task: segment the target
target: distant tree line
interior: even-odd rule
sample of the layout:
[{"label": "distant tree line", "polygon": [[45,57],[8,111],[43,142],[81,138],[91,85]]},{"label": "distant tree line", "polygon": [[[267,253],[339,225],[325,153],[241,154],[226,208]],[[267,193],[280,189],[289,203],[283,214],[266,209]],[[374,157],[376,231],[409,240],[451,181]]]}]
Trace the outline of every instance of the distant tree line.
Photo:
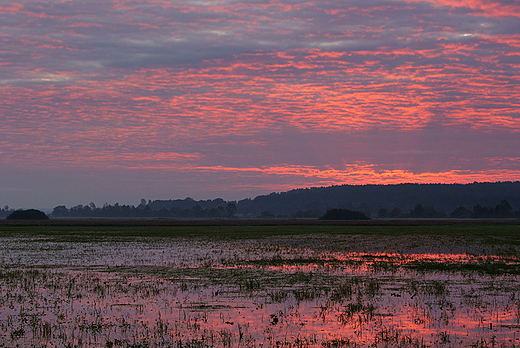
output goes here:
[{"label": "distant tree line", "polygon": [[[79,205],[68,208],[62,205],[55,207],[52,213],[52,217],[153,217],[176,218],[227,218],[231,217],[248,218],[318,218],[331,209],[343,209],[362,212],[368,217],[395,218],[520,218],[520,182],[511,182],[480,183],[466,184],[409,184],[387,185],[347,185],[300,189],[258,196],[253,199],[249,198],[238,201],[226,201],[220,198],[207,200],[195,200],[191,198],[168,200],[143,200],[137,205],[106,204],[99,208],[93,203],[86,205]],[[0,212],[0,217],[7,217],[13,210],[6,206]]]},{"label": "distant tree line", "polygon": [[484,207],[479,204],[475,205],[471,208],[460,206],[456,208],[448,214],[443,211],[438,211],[432,207],[425,207],[418,203],[412,210],[405,212],[398,208],[395,208],[389,211],[383,208],[378,211],[378,217],[381,218],[457,218],[473,218],[477,219],[496,218],[520,218],[520,210],[514,211],[507,200],[502,200],[500,203],[493,207]]},{"label": "distant tree line", "polygon": [[466,207],[470,210],[477,204],[488,207],[493,206],[506,199],[514,209],[520,209],[520,181],[513,182],[476,183],[466,184],[407,184],[385,185],[345,185],[297,189],[279,193],[275,192],[269,194],[241,200],[237,202],[237,215],[253,217],[259,216],[263,212],[269,212],[276,216],[284,216],[308,218],[319,217],[328,210],[333,208],[364,212],[368,216],[376,217],[380,208],[386,208],[390,214],[394,208],[401,211],[398,216],[406,215],[420,202],[423,208],[433,207],[440,212],[444,211],[447,215],[460,206]]},{"label": "distant tree line", "polygon": [[[208,219],[231,218],[238,216],[236,201],[227,202],[220,199],[210,201],[193,201],[184,207],[174,206],[168,209],[164,204],[155,204],[156,201],[142,202],[137,206],[132,205],[106,204],[102,207],[96,207],[94,203],[87,205],[78,205],[68,208],[62,205],[54,208],[51,216],[57,218],[75,217],[124,218],[203,218]],[[498,205],[488,207],[477,204],[470,208],[462,206],[457,207],[451,213],[446,213],[433,207],[416,204],[414,208],[408,211],[404,211],[399,208],[388,210],[382,207],[377,214],[377,218],[466,218],[471,219],[520,218],[520,209],[514,211],[507,200],[502,200]],[[255,217],[268,219],[277,218],[290,218],[353,219],[368,219],[368,215],[360,211],[354,211],[342,208],[329,208],[324,212],[320,210],[311,210],[299,211],[291,215],[274,214],[270,210],[265,210]],[[185,204],[187,200],[182,200]]]},{"label": "distant tree line", "polygon": [[195,204],[188,208],[173,207],[169,209],[163,207],[159,209],[152,209],[151,204],[145,204],[142,202],[139,206],[129,205],[122,205],[115,203],[114,205],[106,204],[101,207],[96,207],[94,203],[87,205],[78,205],[68,208],[62,205],[54,208],[52,213],[52,217],[87,217],[122,218],[137,217],[150,218],[154,217],[171,218],[206,218],[210,219],[217,218],[230,218],[234,217],[236,210],[236,204],[233,202],[226,202],[222,201],[223,203],[212,207],[204,208],[199,204]]}]

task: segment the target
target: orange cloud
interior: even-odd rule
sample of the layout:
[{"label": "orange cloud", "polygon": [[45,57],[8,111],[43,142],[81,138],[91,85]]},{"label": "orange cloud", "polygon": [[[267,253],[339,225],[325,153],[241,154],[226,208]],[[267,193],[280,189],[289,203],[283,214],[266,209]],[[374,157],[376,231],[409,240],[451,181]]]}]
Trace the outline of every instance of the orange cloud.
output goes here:
[{"label": "orange cloud", "polygon": [[290,183],[286,185],[286,189],[293,187],[295,182],[308,186],[321,186],[350,184],[354,185],[377,184],[420,183],[465,183],[491,181],[513,181],[520,180],[520,170],[498,169],[477,171],[467,170],[453,170],[441,172],[430,172],[416,173],[405,170],[388,169],[378,170],[374,164],[356,163],[342,169],[328,168],[320,168],[312,166],[284,165],[280,166],[256,168],[242,168],[217,166],[192,168],[196,171],[205,171],[217,173],[225,172],[230,173],[244,173],[259,174],[289,178]]}]

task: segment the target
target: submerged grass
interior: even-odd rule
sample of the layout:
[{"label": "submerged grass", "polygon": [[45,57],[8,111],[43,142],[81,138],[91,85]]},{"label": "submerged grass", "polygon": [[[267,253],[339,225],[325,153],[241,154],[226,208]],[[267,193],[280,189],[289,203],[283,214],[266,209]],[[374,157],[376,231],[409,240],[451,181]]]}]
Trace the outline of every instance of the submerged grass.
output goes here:
[{"label": "submerged grass", "polygon": [[520,275],[520,268],[519,259],[513,264],[509,264],[502,261],[493,261],[495,262],[484,261],[477,263],[461,263],[439,262],[428,262],[418,261],[407,263],[404,267],[421,271],[456,272],[475,272],[492,275],[504,275],[508,274],[515,275]]}]

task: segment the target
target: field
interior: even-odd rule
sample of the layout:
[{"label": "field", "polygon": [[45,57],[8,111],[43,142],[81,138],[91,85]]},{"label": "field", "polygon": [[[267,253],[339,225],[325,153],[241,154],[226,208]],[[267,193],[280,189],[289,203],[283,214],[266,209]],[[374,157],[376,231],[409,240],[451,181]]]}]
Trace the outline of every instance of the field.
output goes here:
[{"label": "field", "polygon": [[0,224],[0,347],[335,347],[520,347],[520,226],[516,224],[422,223],[346,225],[336,224],[194,224],[91,222],[63,222],[52,224]]}]

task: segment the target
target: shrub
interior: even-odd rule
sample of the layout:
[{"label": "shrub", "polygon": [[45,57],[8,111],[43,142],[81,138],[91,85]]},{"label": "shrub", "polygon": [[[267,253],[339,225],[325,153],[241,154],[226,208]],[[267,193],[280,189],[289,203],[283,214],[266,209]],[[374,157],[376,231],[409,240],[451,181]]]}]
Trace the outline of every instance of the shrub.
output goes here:
[{"label": "shrub", "polygon": [[323,215],[318,219],[323,220],[370,220],[370,218],[366,216],[363,212],[359,211],[353,211],[346,209],[330,209]]},{"label": "shrub", "polygon": [[49,218],[44,212],[34,209],[31,209],[27,210],[16,210],[6,217],[7,220],[48,220]]}]

